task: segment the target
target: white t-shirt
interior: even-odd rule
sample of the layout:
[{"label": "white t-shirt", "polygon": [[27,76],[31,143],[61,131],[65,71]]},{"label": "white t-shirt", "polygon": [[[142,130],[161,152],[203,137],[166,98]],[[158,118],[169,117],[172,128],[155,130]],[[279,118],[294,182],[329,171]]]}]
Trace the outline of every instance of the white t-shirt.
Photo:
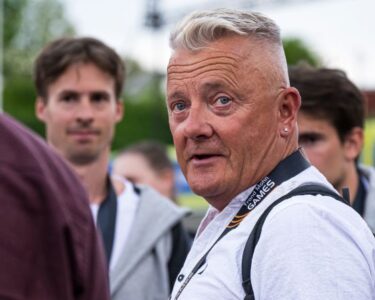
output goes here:
[{"label": "white t-shirt", "polygon": [[[264,224],[261,236],[254,253],[251,274],[252,283],[256,300],[292,300],[315,300],[320,299],[334,300],[338,299],[362,300],[375,299],[375,239],[365,223],[357,213],[348,206],[332,198],[321,196],[299,196],[291,200],[287,200],[275,207],[268,216]],[[245,298],[242,286],[241,267],[244,246],[257,219],[271,203],[303,183],[310,182],[322,183],[331,186],[326,180],[313,166],[275,188],[241,223],[238,227],[230,232],[214,246],[207,258],[206,262],[186,286],[178,299],[183,300],[232,300]],[[201,225],[185,264],[180,273],[184,280],[177,280],[174,286],[171,299],[175,299],[175,296],[181,285],[199,260],[216,240],[239,210],[247,196],[253,189],[252,187],[239,195],[221,212],[211,207]]]},{"label": "white t-shirt", "polygon": [[[139,196],[135,192],[131,183],[124,179],[122,179],[125,186],[124,191],[117,198],[117,204],[116,219],[114,239],[112,252],[110,262],[110,270],[112,270],[116,264],[122,252],[131,230],[135,215],[138,206],[139,200]],[[96,225],[97,216],[99,208],[99,204],[90,204],[91,209]]]}]

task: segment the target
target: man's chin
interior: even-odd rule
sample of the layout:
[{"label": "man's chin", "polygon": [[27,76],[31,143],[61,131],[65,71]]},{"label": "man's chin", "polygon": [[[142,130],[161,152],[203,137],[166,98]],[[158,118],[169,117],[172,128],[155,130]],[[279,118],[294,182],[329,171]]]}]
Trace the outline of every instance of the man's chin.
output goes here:
[{"label": "man's chin", "polygon": [[189,185],[192,191],[196,194],[206,199],[208,199],[214,197],[218,194],[220,187],[219,185],[215,183],[208,180],[206,180],[202,178],[203,179],[188,180]]},{"label": "man's chin", "polygon": [[88,165],[93,163],[98,159],[98,155],[97,154],[93,154],[86,152],[84,153],[77,153],[68,155],[67,159],[69,160],[71,164],[79,166]]}]

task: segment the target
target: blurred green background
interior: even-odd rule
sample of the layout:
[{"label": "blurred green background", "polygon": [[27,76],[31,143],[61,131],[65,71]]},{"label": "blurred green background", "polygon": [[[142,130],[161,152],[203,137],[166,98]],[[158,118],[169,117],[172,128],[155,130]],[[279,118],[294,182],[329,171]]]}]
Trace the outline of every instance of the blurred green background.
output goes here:
[{"label": "blurred green background", "polygon": [[[4,57],[3,76],[4,87],[3,96],[3,110],[18,119],[36,132],[43,136],[44,132],[42,124],[35,118],[34,111],[35,91],[33,86],[32,75],[33,62],[40,49],[48,42],[56,38],[75,35],[75,28],[67,18],[63,4],[57,0],[41,0],[37,1],[19,0],[3,0],[4,32],[3,59]],[[141,68],[137,61],[126,58],[127,76],[123,97],[126,107],[124,121],[119,124],[112,148],[116,150],[142,139],[153,138],[168,144],[172,143],[168,125],[166,108],[164,102],[164,74],[147,71]],[[313,65],[320,65],[320,59],[316,54],[309,50],[302,40],[289,38],[284,41],[288,63],[294,64],[304,60]]]},{"label": "blurred green background", "polygon": [[[42,136],[44,135],[44,127],[36,118],[34,112],[35,92],[32,79],[33,62],[40,49],[48,42],[59,37],[76,35],[76,30],[67,17],[63,4],[57,0],[3,0],[3,104],[3,110],[17,119]],[[113,144],[114,153],[118,150],[132,143],[145,139],[156,139],[168,145],[172,145],[172,139],[169,131],[166,108],[164,101],[164,90],[165,74],[147,71],[141,68],[139,63],[131,58],[126,58],[127,75],[123,97],[125,104],[125,118],[117,127],[115,138]],[[284,43],[288,64],[296,64],[303,61],[316,66],[321,65],[321,58],[315,53],[300,39],[291,37],[284,39]],[[189,192],[179,194],[179,202],[194,209],[201,209],[207,206],[206,202]]]}]

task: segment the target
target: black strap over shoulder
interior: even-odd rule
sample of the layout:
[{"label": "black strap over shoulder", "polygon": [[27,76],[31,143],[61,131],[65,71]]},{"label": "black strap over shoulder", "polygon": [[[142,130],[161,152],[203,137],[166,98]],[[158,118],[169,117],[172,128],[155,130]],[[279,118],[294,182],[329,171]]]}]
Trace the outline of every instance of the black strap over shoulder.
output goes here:
[{"label": "black strap over shoulder", "polygon": [[188,253],[191,247],[192,241],[188,234],[185,230],[183,226],[181,220],[173,226],[171,231],[172,235],[172,248],[170,257],[168,263],[168,269],[170,288],[170,292],[172,292],[173,285],[184,263]]},{"label": "black strap over shoulder", "polygon": [[244,299],[247,300],[253,300],[255,299],[251,282],[251,267],[254,251],[257,243],[260,237],[263,225],[270,211],[277,205],[281,202],[294,196],[305,195],[319,195],[329,196],[342,202],[349,205],[349,198],[347,190],[343,193],[345,198],[341,197],[340,195],[326,187],[322,185],[316,184],[306,184],[298,187],[287,194],[283,196],[274,202],[265,210],[256,223],[246,243],[244,250],[242,261],[242,285],[244,289],[246,295]]}]

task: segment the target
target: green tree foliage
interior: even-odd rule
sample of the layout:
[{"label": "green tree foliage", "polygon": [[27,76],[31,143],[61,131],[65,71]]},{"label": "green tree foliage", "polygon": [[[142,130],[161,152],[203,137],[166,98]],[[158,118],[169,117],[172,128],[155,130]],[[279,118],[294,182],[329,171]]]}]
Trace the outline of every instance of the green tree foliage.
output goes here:
[{"label": "green tree foliage", "polygon": [[32,81],[32,70],[33,62],[37,54],[46,43],[56,38],[63,36],[70,36],[74,34],[74,28],[64,15],[64,10],[62,4],[56,0],[5,0],[4,5],[4,63],[3,68],[4,89],[3,93],[4,105],[4,110],[18,119],[37,132],[42,133],[43,126],[37,120],[34,113],[35,92]]},{"label": "green tree foliage", "polygon": [[143,139],[154,139],[159,140],[167,144],[171,144],[172,142],[168,124],[168,117],[165,102],[165,96],[163,92],[163,86],[164,74],[154,73],[142,70],[135,60],[126,59],[127,73],[127,77],[124,96],[125,113],[123,121],[116,127],[116,135],[113,144],[113,149],[118,150],[130,144]]},{"label": "green tree foliage", "polygon": [[22,14],[23,10],[27,3],[27,0],[3,0],[3,11],[5,22],[3,29],[3,44],[4,48],[8,47],[19,30],[22,18]]},{"label": "green tree foliage", "polygon": [[66,18],[62,4],[56,0],[5,0],[4,19],[4,76],[6,81],[9,77],[23,75],[30,76],[31,74],[33,59],[41,48],[49,41],[55,38],[63,36],[72,36],[74,33],[74,28]]},{"label": "green tree foliage", "polygon": [[312,66],[317,66],[321,65],[320,59],[314,52],[309,49],[301,39],[295,38],[287,38],[283,40],[283,44],[287,60],[288,65],[295,65],[302,62],[307,63]]},{"label": "green tree foliage", "polygon": [[[35,92],[31,76],[33,61],[40,50],[48,41],[63,36],[70,36],[74,35],[74,29],[65,16],[62,4],[56,0],[5,0],[4,19],[4,32],[5,36],[4,43],[4,86],[4,110],[15,117],[40,134],[44,136],[44,126],[36,119],[34,111]],[[123,121],[117,125],[116,134],[113,143],[113,149],[118,150],[127,145],[143,139],[156,139],[168,144],[172,143],[168,122],[168,117],[165,102],[164,86],[165,74],[161,74],[143,70],[137,62],[126,58],[127,76],[125,90],[123,97],[125,106],[125,115]],[[314,65],[319,65],[319,59],[304,44],[300,39],[286,39],[284,43],[288,64],[294,64],[302,60]]]},{"label": "green tree foliage", "polygon": [[48,42],[56,38],[66,36],[74,36],[74,28],[66,18],[64,14],[64,10],[62,4],[56,0],[33,0],[28,2],[24,10],[21,24],[19,30],[12,43],[12,47],[8,57],[9,58],[13,68],[9,70],[11,76],[15,66],[17,70],[17,74],[29,75],[32,69],[33,59],[43,46]]}]

